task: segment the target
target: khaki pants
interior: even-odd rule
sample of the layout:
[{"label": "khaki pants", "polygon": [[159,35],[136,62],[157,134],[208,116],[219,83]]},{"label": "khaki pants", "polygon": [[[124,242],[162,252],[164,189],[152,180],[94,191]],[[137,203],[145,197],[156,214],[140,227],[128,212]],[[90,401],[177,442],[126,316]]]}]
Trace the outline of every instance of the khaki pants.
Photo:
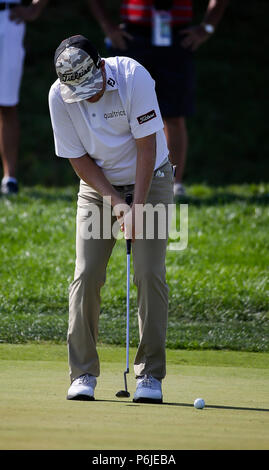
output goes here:
[{"label": "khaki pants", "polygon": [[[98,336],[98,328],[100,309],[100,291],[105,282],[107,265],[116,241],[114,237],[99,238],[87,238],[87,221],[94,206],[101,210],[101,223],[103,219],[102,215],[104,209],[112,221],[112,226],[116,219],[111,215],[111,209],[93,189],[81,181],[78,199],[76,249],[76,263],[74,279],[70,286],[69,295],[69,308],[68,349],[70,375],[71,381],[83,374],[88,373],[97,377],[100,373],[100,365],[96,348]],[[136,376],[148,374],[160,380],[165,377],[166,369],[165,347],[168,311],[168,288],[166,282],[166,272],[165,263],[167,239],[158,239],[156,229],[154,239],[137,239],[132,245],[132,254],[134,274],[134,282],[137,288],[138,319],[140,340],[134,363],[134,371]],[[154,173],[147,201],[154,206],[159,203],[166,205],[173,203],[173,177],[171,164],[168,162]],[[124,200],[126,194],[134,191],[134,186],[116,187]],[[102,236],[103,228],[102,222],[100,231]]]}]

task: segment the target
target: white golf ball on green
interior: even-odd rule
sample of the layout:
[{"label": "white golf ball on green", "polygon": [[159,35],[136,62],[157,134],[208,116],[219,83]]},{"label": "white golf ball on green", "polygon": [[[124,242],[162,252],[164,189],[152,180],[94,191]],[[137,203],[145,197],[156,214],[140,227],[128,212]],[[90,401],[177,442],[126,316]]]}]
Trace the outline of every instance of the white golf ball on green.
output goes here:
[{"label": "white golf ball on green", "polygon": [[198,409],[203,409],[205,407],[205,403],[204,399],[200,398],[197,398],[194,402],[194,407]]}]

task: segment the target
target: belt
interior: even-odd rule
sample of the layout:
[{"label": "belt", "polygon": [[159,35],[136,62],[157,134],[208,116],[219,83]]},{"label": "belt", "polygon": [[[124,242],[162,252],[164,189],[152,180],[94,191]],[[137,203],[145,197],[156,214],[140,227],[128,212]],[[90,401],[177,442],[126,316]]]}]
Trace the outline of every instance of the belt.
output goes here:
[{"label": "belt", "polygon": [[[133,190],[134,186],[134,184],[129,184],[131,185],[124,185],[120,186],[114,185],[113,186],[116,190],[120,192],[124,192]],[[158,170],[159,170],[169,162],[169,159],[170,158],[166,157],[161,164],[155,171],[154,169],[154,174],[155,176]]]},{"label": "belt", "polygon": [[15,7],[21,5],[18,3],[12,3],[0,2],[0,10],[11,9]]},{"label": "belt", "polygon": [[169,157],[166,157],[162,162],[160,166],[154,171],[154,174],[160,169],[164,166],[169,162]]},{"label": "belt", "polygon": [[113,185],[114,188],[119,192],[124,192],[133,191],[134,187],[134,184],[129,184],[131,185]]}]

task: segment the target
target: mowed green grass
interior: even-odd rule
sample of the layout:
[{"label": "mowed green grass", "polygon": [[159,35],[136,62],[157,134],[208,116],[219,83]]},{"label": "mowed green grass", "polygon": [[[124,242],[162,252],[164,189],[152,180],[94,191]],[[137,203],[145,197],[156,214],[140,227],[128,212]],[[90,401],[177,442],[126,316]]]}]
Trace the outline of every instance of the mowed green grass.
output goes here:
[{"label": "mowed green grass", "polygon": [[[269,351],[269,308],[268,303],[269,281],[268,198],[269,184],[214,187],[204,185],[193,185],[188,188],[189,239],[187,248],[183,251],[167,251],[167,281],[169,288],[169,324],[167,342],[168,348],[217,349],[229,349],[255,351]],[[40,340],[65,341],[68,317],[68,287],[73,278],[75,259],[75,217],[78,186],[62,188],[37,187],[23,188],[17,198],[0,198],[0,277],[0,341],[13,343]],[[118,241],[108,265],[106,283],[101,292],[102,298],[99,339],[106,344],[125,345],[126,285],[126,254],[124,241]],[[131,282],[131,344],[136,347],[138,340],[136,305],[136,289]],[[178,224],[180,221],[178,204]]]},{"label": "mowed green grass", "polygon": [[[135,381],[131,367],[127,384],[132,396],[128,399],[117,399],[114,394],[123,387],[123,373],[125,365],[125,348],[100,345],[101,372],[96,390],[94,402],[67,401],[65,397],[69,385],[66,346],[51,344],[2,345],[0,347],[0,370],[1,376],[0,399],[0,449],[62,449],[66,450],[77,449],[109,450],[126,449],[141,450],[164,449],[268,449],[269,435],[269,353],[256,353],[217,351],[193,351],[167,350],[167,376],[163,383],[164,405],[135,404],[131,401],[135,387]],[[193,402],[196,397],[203,397],[207,406],[202,410],[194,409]],[[131,348],[131,363],[136,352]]]}]

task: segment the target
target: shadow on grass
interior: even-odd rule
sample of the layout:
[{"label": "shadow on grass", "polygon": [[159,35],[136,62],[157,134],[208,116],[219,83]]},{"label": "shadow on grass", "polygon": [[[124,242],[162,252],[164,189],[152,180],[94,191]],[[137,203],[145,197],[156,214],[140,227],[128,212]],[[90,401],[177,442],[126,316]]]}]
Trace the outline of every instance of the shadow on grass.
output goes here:
[{"label": "shadow on grass", "polygon": [[[246,411],[254,411],[265,412],[269,412],[269,409],[262,408],[242,407],[233,406],[219,405],[205,405],[205,408],[216,409],[238,410],[241,411],[241,410]],[[164,402],[163,405],[173,406],[188,407],[192,407],[193,409],[194,405],[193,404],[183,403],[172,403]]]},{"label": "shadow on grass", "polygon": [[[264,408],[242,407],[235,406],[217,405],[205,405],[206,410],[207,409],[224,409],[229,410],[248,411],[269,412],[269,409]],[[124,400],[101,399],[95,399],[96,402],[120,403],[124,403],[128,406],[141,406],[141,403],[139,404],[131,403],[130,401]],[[170,406],[187,407],[194,408],[194,404],[187,403],[163,402],[161,406]],[[151,402],[150,405],[156,406],[156,404],[152,403]],[[143,404],[142,405],[150,406],[149,405],[149,404]]]}]

